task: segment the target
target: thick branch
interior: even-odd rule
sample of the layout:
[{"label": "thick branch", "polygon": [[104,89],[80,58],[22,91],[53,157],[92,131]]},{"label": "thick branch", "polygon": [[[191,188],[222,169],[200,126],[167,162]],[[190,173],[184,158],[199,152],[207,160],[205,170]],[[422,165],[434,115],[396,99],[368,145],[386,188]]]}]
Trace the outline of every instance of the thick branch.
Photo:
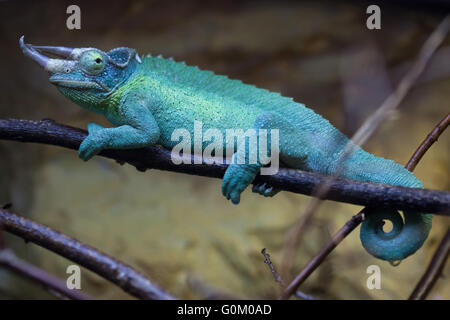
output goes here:
[{"label": "thick branch", "polygon": [[[414,210],[431,213],[450,215],[450,193],[445,191],[418,189],[362,182],[344,179],[335,179],[325,199],[372,207],[396,208],[400,210]],[[9,119],[0,119],[0,139],[49,144],[76,150],[87,135],[86,131],[56,123],[50,120],[36,121]],[[156,169],[209,177],[222,178],[227,166],[226,164],[174,164],[169,150],[156,146],[152,146],[143,149],[127,150],[103,150],[100,155],[109,158],[114,159],[121,163],[128,163],[134,166],[139,170]],[[291,169],[280,168],[279,172],[275,175],[257,177],[254,182],[259,183],[266,182],[275,188],[296,193],[311,195],[315,188],[327,179],[323,175]]]},{"label": "thick branch", "polygon": [[117,285],[129,294],[142,299],[173,299],[173,297],[161,289],[140,273],[135,270],[131,267],[103,253],[76,240],[51,229],[48,227],[29,220],[12,213],[4,209],[0,209],[0,221],[4,230],[16,235],[26,240],[37,244],[66,258],[92,271]]}]

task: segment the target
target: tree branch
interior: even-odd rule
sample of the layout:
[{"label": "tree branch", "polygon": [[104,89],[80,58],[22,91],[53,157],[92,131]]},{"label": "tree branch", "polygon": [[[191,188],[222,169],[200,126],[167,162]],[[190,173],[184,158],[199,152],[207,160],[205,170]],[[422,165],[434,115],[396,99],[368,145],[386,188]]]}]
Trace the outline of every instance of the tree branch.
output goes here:
[{"label": "tree branch", "polygon": [[4,230],[16,235],[28,241],[35,243],[68,259],[90,270],[120,287],[126,292],[138,298],[145,299],[174,299],[173,297],[154,284],[142,274],[135,270],[131,267],[101,252],[74,239],[55,231],[48,227],[29,220],[3,209],[0,209],[0,222]]},{"label": "tree branch", "polygon": [[[350,203],[367,207],[394,208],[401,210],[413,210],[445,215],[450,215],[450,192],[393,186],[343,179],[337,179],[332,183],[329,191],[324,199]],[[49,144],[77,150],[80,144],[87,135],[86,131],[57,123],[50,120],[37,121],[10,119],[0,119],[0,139]],[[99,155],[116,160],[120,163],[129,163],[141,171],[148,169],[156,169],[209,177],[222,178],[227,166],[226,164],[181,164],[177,165],[173,163],[170,151],[159,146],[152,146],[141,149],[125,150],[104,150]],[[292,169],[281,168],[277,174],[264,176],[259,175],[254,182],[259,184],[265,182],[274,187],[283,190],[302,194],[311,195],[315,188],[326,181],[326,177],[319,174]],[[192,154],[192,163],[195,156]]]},{"label": "tree branch", "polygon": [[[70,290],[64,282],[60,279],[51,274],[50,274],[34,265],[18,258],[11,249],[7,248],[6,240],[4,236],[3,226],[0,220],[0,266],[29,279],[41,285],[51,293],[59,298],[67,298],[75,300],[93,300],[93,298],[79,290]],[[2,206],[2,209],[7,209],[12,206],[10,203]]]},{"label": "tree branch", "polygon": [[427,136],[417,149],[410,159],[405,167],[409,169],[407,170],[413,171],[417,164],[434,142],[436,142],[441,134],[443,133],[450,124],[450,113],[448,113],[436,126]]},{"label": "tree branch", "polygon": [[90,296],[78,290],[72,290],[68,288],[65,282],[49,273],[17,257],[11,250],[7,248],[0,250],[0,266],[4,267],[41,285],[51,291],[53,291],[64,297],[75,300],[93,300]]},{"label": "tree branch", "polygon": [[449,256],[450,250],[450,228],[446,233],[438,247],[427,269],[422,277],[416,286],[414,290],[409,298],[411,300],[421,300],[425,299],[438,279],[442,274],[443,269]]}]

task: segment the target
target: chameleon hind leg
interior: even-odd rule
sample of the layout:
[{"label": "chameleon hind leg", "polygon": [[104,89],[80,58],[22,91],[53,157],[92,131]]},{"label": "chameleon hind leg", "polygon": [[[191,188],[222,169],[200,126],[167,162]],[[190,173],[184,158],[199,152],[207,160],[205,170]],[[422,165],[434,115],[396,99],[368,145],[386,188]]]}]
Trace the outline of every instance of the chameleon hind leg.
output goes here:
[{"label": "chameleon hind leg", "polygon": [[[297,167],[301,167],[304,163],[307,156],[306,144],[303,140],[300,130],[278,114],[271,112],[265,112],[256,118],[253,128],[257,130],[266,128],[269,137],[269,130],[278,130],[279,135],[278,148],[280,159],[292,166]],[[224,196],[235,204],[239,203],[241,194],[254,179],[260,171],[262,165],[259,161],[254,165],[242,160],[247,160],[249,152],[244,142],[237,146],[237,152],[234,154],[232,162],[227,169],[223,178],[222,188],[222,192]],[[255,185],[252,191],[267,196],[272,196],[280,191],[267,185]],[[267,141],[268,145],[267,150],[271,150],[271,138],[268,137]],[[238,155],[245,155],[246,159],[238,159]]]}]

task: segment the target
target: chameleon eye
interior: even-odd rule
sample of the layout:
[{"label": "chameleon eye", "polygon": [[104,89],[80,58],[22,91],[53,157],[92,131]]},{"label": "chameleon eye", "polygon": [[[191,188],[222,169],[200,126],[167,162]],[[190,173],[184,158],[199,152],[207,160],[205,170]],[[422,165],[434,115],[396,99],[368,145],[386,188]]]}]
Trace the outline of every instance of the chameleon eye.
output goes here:
[{"label": "chameleon eye", "polygon": [[90,51],[85,51],[80,58],[79,65],[80,63],[81,68],[86,74],[91,75],[97,75],[104,71],[105,65],[104,58],[101,53],[98,52],[94,50]]}]

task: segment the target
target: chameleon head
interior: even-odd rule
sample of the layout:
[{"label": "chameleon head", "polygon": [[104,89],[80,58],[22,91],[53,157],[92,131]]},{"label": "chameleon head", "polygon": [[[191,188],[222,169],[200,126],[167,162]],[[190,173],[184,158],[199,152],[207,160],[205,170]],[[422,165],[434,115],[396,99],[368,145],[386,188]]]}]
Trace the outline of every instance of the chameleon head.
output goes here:
[{"label": "chameleon head", "polygon": [[[19,41],[22,50],[24,54],[36,62],[44,69],[50,73],[49,81],[57,87],[59,91],[67,97],[80,105],[90,107],[108,98],[120,84],[127,80],[141,61],[135,50],[130,48],[122,47],[111,50],[107,53],[95,48],[73,48],[49,46],[36,46],[24,43],[24,37],[22,36]],[[55,56],[59,58],[49,58],[41,53],[47,53]]]}]

